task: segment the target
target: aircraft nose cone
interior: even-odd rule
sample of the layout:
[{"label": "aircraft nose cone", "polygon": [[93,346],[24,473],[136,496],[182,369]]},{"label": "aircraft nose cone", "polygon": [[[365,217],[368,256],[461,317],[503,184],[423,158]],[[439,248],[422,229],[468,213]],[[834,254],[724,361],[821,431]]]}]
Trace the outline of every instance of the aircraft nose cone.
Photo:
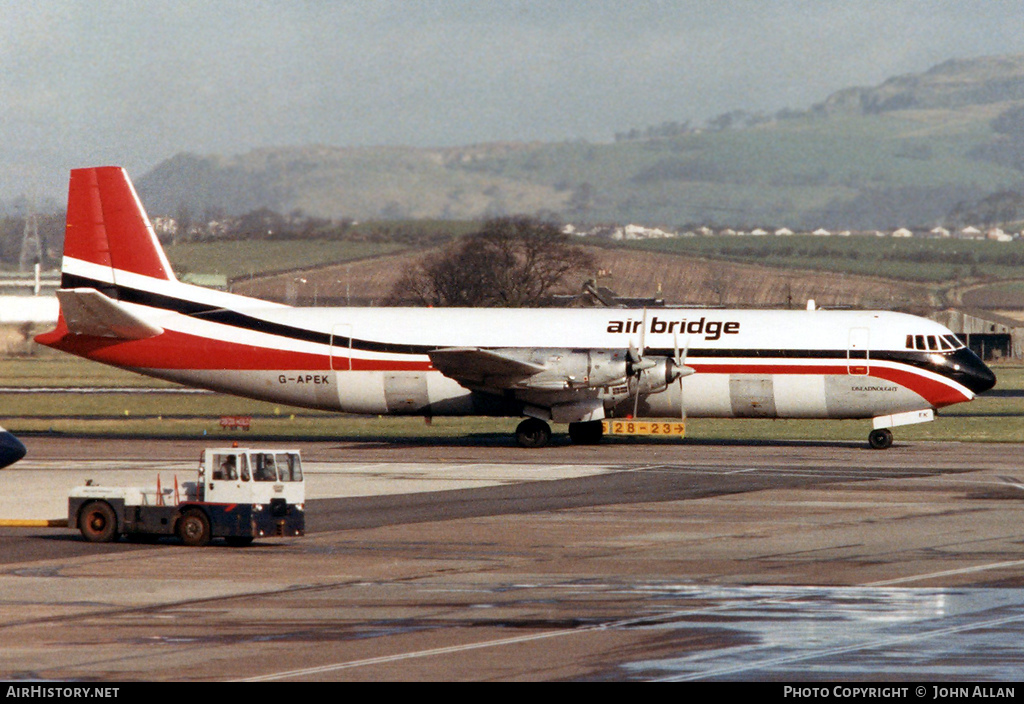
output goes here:
[{"label": "aircraft nose cone", "polygon": [[972,382],[969,386],[977,395],[993,388],[997,381],[995,374],[982,362],[980,368],[972,373]]},{"label": "aircraft nose cone", "polygon": [[27,451],[24,445],[12,434],[0,427],[0,468],[13,464],[24,457]]},{"label": "aircraft nose cone", "polygon": [[955,369],[954,378],[964,385],[977,395],[994,388],[997,380],[995,375],[989,367],[974,353],[968,349],[962,349],[954,354],[952,360]]}]

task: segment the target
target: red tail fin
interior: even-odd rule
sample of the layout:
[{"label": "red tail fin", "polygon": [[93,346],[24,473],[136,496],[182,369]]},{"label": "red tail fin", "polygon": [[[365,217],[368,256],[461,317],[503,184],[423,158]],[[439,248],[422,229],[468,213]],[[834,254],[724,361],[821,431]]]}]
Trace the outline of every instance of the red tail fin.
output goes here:
[{"label": "red tail fin", "polygon": [[64,249],[64,256],[122,271],[173,281],[175,277],[131,182],[122,167],[97,167],[71,170]]}]

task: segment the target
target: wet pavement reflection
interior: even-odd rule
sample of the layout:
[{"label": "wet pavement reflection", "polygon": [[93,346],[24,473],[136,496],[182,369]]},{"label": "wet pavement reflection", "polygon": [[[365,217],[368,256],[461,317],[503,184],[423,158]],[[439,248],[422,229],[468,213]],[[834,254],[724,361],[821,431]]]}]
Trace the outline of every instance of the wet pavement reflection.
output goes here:
[{"label": "wet pavement reflection", "polygon": [[681,600],[694,602],[694,608],[667,612],[645,628],[665,629],[694,638],[721,641],[721,646],[686,654],[628,663],[612,677],[648,680],[798,680],[803,681],[883,679],[890,680],[934,680],[1017,681],[1024,675],[1024,655],[1019,647],[1024,637],[1024,590],[991,588],[921,589],[882,587],[746,587],[728,588],[681,586],[663,589],[658,598],[668,600],[677,610]]}]

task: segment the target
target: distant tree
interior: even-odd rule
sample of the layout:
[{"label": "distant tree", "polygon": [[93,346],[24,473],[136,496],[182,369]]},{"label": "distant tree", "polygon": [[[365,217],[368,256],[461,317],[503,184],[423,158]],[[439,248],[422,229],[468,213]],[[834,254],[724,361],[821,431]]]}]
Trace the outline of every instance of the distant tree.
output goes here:
[{"label": "distant tree", "polygon": [[188,241],[191,235],[194,223],[191,210],[186,203],[180,203],[175,218],[177,228],[171,242],[176,245],[179,241]]},{"label": "distant tree", "polygon": [[426,257],[421,263],[407,270],[391,292],[391,303],[412,301],[420,305],[475,307],[538,307],[547,305],[551,296],[574,274],[584,275],[596,266],[592,255],[573,243],[556,225],[525,217],[505,217],[488,220],[477,233],[464,237],[437,254]]},{"label": "distant tree", "polygon": [[226,233],[229,239],[271,239],[280,238],[290,233],[288,222],[282,215],[268,208],[261,208],[249,212],[233,220]]}]

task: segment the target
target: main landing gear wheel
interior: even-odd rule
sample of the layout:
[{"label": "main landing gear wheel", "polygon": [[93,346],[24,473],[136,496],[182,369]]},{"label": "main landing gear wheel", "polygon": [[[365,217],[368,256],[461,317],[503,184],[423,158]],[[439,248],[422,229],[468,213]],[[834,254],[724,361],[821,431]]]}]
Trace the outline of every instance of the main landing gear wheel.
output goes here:
[{"label": "main landing gear wheel", "polygon": [[872,430],[868,437],[868,441],[871,448],[876,449],[887,449],[893,444],[893,436],[891,431],[886,428]]},{"label": "main landing gear wheel", "polygon": [[602,421],[590,421],[586,422],[579,422],[569,423],[568,432],[570,438],[573,444],[580,445],[596,445],[600,443],[603,435],[603,425]]},{"label": "main landing gear wheel", "polygon": [[521,447],[528,448],[537,448],[546,446],[549,442],[551,437],[551,430],[549,425],[544,421],[534,418],[527,418],[518,425],[516,432],[516,438],[517,442]]}]

